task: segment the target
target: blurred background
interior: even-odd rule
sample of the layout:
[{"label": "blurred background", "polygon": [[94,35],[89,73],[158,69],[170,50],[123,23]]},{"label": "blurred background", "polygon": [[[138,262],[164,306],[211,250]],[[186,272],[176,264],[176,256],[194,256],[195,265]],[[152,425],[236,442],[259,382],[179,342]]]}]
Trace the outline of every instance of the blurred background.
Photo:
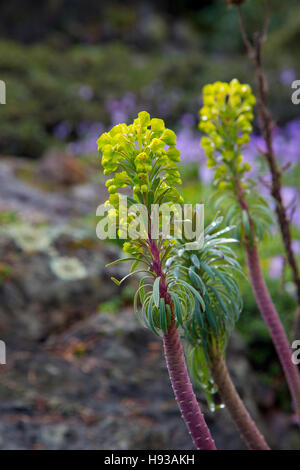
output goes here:
[{"label": "blurred background", "polygon": [[[212,173],[206,168],[197,128],[202,86],[206,83],[235,78],[253,85],[253,72],[240,37],[236,12],[222,0],[196,2],[175,0],[146,1],[52,0],[38,2],[11,0],[0,6],[0,79],[6,83],[6,104],[0,104],[0,336],[7,346],[6,365],[0,365],[0,449],[189,449],[191,444],[173,398],[159,340],[138,324],[131,307],[136,287],[134,280],[120,289],[109,278],[121,274],[119,266],[106,270],[104,265],[119,256],[120,245],[100,242],[95,235],[95,208],[107,198],[95,139],[103,132],[119,122],[130,122],[142,109],[163,120],[178,133],[178,146],[181,151],[185,199],[190,202],[209,201]],[[248,282],[240,280],[245,307],[229,346],[228,362],[235,384],[273,448],[300,448],[300,433],[291,420],[290,399],[276,355],[258,311]],[[290,0],[289,5],[279,0],[272,0],[270,33],[264,49],[264,62],[270,87],[270,104],[277,123],[274,140],[277,157],[283,163],[292,162],[284,177],[284,199],[293,220],[294,249],[300,254],[300,226],[299,191],[300,165],[300,107],[291,103],[291,83],[300,77],[300,8],[298,0]],[[290,274],[284,262],[281,240],[274,225],[273,237],[261,245],[262,262],[269,288],[291,339],[300,337],[295,321],[296,301]],[[203,394],[198,390],[198,396],[218,447],[224,449],[244,449],[226,410],[208,411]],[[243,7],[247,27],[253,33],[263,25],[264,8],[261,0],[248,0]],[[245,157],[256,169],[265,170],[260,154],[264,144],[256,128]],[[208,223],[216,213],[207,203],[205,217]],[[262,183],[261,192],[268,192]]]}]

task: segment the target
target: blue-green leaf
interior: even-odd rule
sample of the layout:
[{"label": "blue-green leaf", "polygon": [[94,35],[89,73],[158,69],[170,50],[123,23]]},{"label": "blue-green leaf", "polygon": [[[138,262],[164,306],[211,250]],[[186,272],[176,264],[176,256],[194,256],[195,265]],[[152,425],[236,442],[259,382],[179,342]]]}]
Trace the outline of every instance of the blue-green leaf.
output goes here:
[{"label": "blue-green leaf", "polygon": [[190,267],[188,272],[189,276],[190,279],[195,286],[201,290],[202,294],[205,292],[205,286],[199,275],[194,271],[193,267]]},{"label": "blue-green leaf", "polygon": [[195,310],[195,316],[198,326],[202,329],[204,326],[204,320],[202,315],[204,314],[201,312],[200,305],[197,299],[195,301],[195,307],[194,312]]},{"label": "blue-green leaf", "polygon": [[201,262],[201,266],[203,269],[209,276],[213,281],[215,280],[215,276],[212,270],[209,266],[209,265],[202,261]]},{"label": "blue-green leaf", "polygon": [[154,303],[157,308],[159,308],[159,301],[160,295],[159,291],[160,279],[162,278],[158,277],[157,277],[154,282],[153,287],[153,297]]},{"label": "blue-green leaf", "polygon": [[166,306],[167,322],[168,327],[171,323],[171,318],[172,314],[170,305],[168,303]]},{"label": "blue-green leaf", "polygon": [[175,311],[178,322],[182,327],[183,324],[183,320],[181,303],[179,299],[178,295],[173,292],[170,292],[171,296],[174,303]]},{"label": "blue-green leaf", "polygon": [[168,332],[167,325],[166,311],[165,306],[165,302],[163,298],[161,298],[160,301],[160,326],[163,332],[166,333]]},{"label": "blue-green leaf", "polygon": [[193,264],[199,269],[200,267],[200,262],[198,257],[194,254],[192,254],[190,258]]},{"label": "blue-green leaf", "polygon": [[153,308],[153,295],[152,297],[149,304],[148,311],[148,315],[149,325],[152,331],[158,336],[160,336],[156,329],[155,325],[155,321],[154,317],[155,313],[155,308]]},{"label": "blue-green leaf", "polygon": [[186,282],[182,280],[181,279],[181,283],[187,287],[196,297],[200,303],[202,307],[202,308],[204,312],[206,308],[203,299],[199,293],[193,286]]}]

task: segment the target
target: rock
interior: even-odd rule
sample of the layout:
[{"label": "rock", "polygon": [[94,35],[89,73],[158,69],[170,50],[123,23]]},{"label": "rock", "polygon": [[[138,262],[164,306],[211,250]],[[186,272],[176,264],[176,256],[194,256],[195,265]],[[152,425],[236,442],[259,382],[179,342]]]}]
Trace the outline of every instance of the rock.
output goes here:
[{"label": "rock", "polygon": [[62,185],[72,185],[85,182],[87,178],[87,172],[79,159],[71,155],[57,150],[53,149],[47,151],[40,160],[36,171],[37,177],[42,179],[48,183],[52,183]]},{"label": "rock", "polygon": [[[63,449],[150,449],[187,448],[191,447],[190,440],[173,399],[172,392],[163,359],[160,340],[155,339],[151,333],[140,326],[131,310],[125,310],[116,315],[96,314],[72,327],[69,331],[59,335],[53,335],[42,348],[35,343],[31,345],[26,344],[22,351],[9,350],[10,367],[3,370],[0,394],[0,410],[2,417],[0,428],[3,438],[0,448],[24,448]],[[70,348],[78,343],[85,344],[85,352],[82,357],[70,353]],[[134,338],[138,337],[139,331],[143,339],[132,349]],[[110,353],[114,346],[116,354]],[[153,343],[157,344],[158,348],[153,348]]]},{"label": "rock", "polygon": [[42,428],[41,432],[40,437],[41,444],[47,446],[48,449],[64,449],[71,441],[76,442],[77,438],[77,433],[73,426],[65,424],[52,424],[52,425]]},{"label": "rock", "polygon": [[[45,193],[42,190],[27,183],[18,178],[14,173],[14,162],[8,163],[4,161],[0,163],[0,207],[3,209],[17,212],[22,220],[28,221],[53,222],[66,223],[68,218],[85,214],[90,213],[92,209],[90,204],[75,198],[67,194],[58,192],[52,193]],[[96,204],[94,208],[96,212]]]},{"label": "rock", "polygon": [[[174,399],[162,350],[162,341],[140,325],[131,309],[125,309],[115,314],[96,313],[80,321],[62,333],[52,334],[44,344],[8,342],[8,364],[2,368],[0,395],[0,449],[62,449],[151,450],[194,449]],[[255,379],[246,359],[246,350],[237,336],[232,342],[227,356],[233,378],[261,427],[260,414],[255,405]],[[218,449],[246,449],[225,409],[212,413],[208,411],[203,395],[197,391],[197,395]],[[285,415],[272,417],[272,422],[276,429],[276,439],[271,442],[275,448],[286,448],[297,445],[297,431],[293,428]],[[240,364],[234,369],[238,355]],[[270,435],[268,426],[266,434],[268,440]]]},{"label": "rock", "polygon": [[60,250],[64,249],[63,256],[72,256],[81,261],[86,271],[85,277],[81,279],[68,281],[57,277],[50,268],[51,256],[47,253],[26,253],[11,247],[11,241],[2,239],[0,245],[0,257],[9,266],[10,272],[9,278],[0,284],[0,322],[2,329],[1,336],[3,340],[11,337],[37,341],[47,337],[51,332],[63,330],[74,322],[83,318],[96,310],[98,305],[116,295],[120,294],[120,289],[110,280],[110,275],[120,276],[120,271],[117,267],[109,273],[105,268],[105,264],[109,263],[112,259],[103,246],[100,241],[96,241],[92,250],[81,246],[67,248],[67,244],[73,241],[68,237],[69,242],[61,243]]}]

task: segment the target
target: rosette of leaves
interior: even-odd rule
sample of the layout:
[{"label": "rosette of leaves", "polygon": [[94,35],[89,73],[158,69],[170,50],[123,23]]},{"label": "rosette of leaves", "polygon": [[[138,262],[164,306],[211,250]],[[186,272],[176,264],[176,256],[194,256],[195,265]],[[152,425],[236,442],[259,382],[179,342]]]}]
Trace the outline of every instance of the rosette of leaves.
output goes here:
[{"label": "rosette of leaves", "polygon": [[238,241],[225,236],[228,232],[232,231],[233,227],[221,228],[224,216],[217,216],[210,225],[205,228],[203,245],[201,249],[196,251],[183,248],[170,261],[172,267],[179,283],[182,277],[197,293],[194,300],[194,307],[192,314],[180,316],[180,322],[188,347],[188,357],[189,367],[193,380],[205,393],[211,409],[215,409],[213,395],[217,389],[211,376],[210,363],[212,356],[219,352],[224,355],[229,337],[239,317],[242,307],[242,300],[236,280],[236,276],[244,276],[243,272],[234,252],[229,245]]},{"label": "rosette of leaves", "polygon": [[[233,238],[229,238],[225,235],[231,231],[233,227],[220,228],[223,221],[223,216],[216,216],[212,223],[205,229],[203,246],[198,251],[192,251],[184,248],[169,262],[175,266],[176,274],[180,283],[185,276],[185,282],[191,285],[194,291],[198,292],[202,300],[195,296],[193,314],[183,318],[181,325],[187,345],[187,353],[189,368],[193,381],[204,391],[211,410],[226,406],[242,437],[249,448],[255,450],[268,450],[269,448],[237,393],[226,366],[225,353],[229,337],[234,328],[242,309],[242,300],[236,280],[237,276],[244,275],[234,252],[228,244],[238,241]],[[213,394],[218,391],[224,404],[215,406]]]}]

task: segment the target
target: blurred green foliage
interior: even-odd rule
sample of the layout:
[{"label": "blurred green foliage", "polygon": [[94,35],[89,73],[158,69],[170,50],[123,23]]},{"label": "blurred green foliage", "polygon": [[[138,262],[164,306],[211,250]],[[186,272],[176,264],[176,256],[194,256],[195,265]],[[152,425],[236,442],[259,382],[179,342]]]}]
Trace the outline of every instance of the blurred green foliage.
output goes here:
[{"label": "blurred green foliage", "polygon": [[[143,106],[156,112],[162,99],[168,101],[166,113],[170,115],[173,122],[184,112],[189,111],[196,113],[197,98],[203,85],[213,74],[228,79],[234,74],[240,76],[243,72],[242,64],[228,62],[212,65],[198,51],[187,54],[177,51],[167,54],[150,53],[143,55],[120,43],[108,44],[100,46],[75,45],[64,50],[54,48],[46,44],[27,45],[1,40],[0,45],[0,78],[6,82],[7,96],[7,104],[0,109],[0,149],[1,153],[37,157],[49,146],[59,143],[52,134],[55,128],[60,122],[67,122],[71,129],[69,138],[77,138],[77,126],[83,122],[87,123],[102,122],[106,125],[110,124],[105,104],[109,98],[119,98],[129,91],[133,91]],[[80,94],[81,87],[88,87],[92,92],[92,98],[86,101]]]},{"label": "blurred green foliage", "polygon": [[[130,2],[125,5],[119,2],[105,2],[101,5],[89,0],[89,14],[78,1],[72,8],[63,2],[53,5],[49,2],[39,6],[40,18],[36,20],[29,5],[23,20],[13,8],[14,1],[3,7],[0,22],[0,78],[6,82],[7,94],[7,104],[0,108],[0,153],[38,157],[51,145],[60,143],[53,135],[56,125],[66,121],[71,128],[67,139],[73,140],[78,137],[78,124],[100,122],[106,125],[110,124],[105,102],[110,98],[119,98],[129,91],[137,95],[137,106],[168,119],[168,125],[173,125],[184,112],[191,112],[197,116],[201,88],[205,83],[217,80],[228,81],[234,77],[243,82],[252,82],[252,69],[246,57],[240,34],[235,10],[227,8],[224,0],[216,0],[195,6],[188,2],[183,6],[182,2],[153,4]],[[300,64],[297,45],[300,38],[300,8],[296,0],[289,1],[289,8],[278,0],[272,0],[271,32],[265,50],[264,57],[270,83],[270,100],[276,118],[281,123],[297,116],[299,110],[290,102],[291,86],[282,82],[281,75],[284,70],[291,70],[296,76],[300,77]],[[253,0],[245,3],[243,8],[249,32],[255,31],[262,22],[263,9],[261,0]],[[93,95],[86,100],[81,94],[81,87],[88,87]],[[15,42],[14,38],[25,42]],[[162,112],[161,103],[165,106]]]},{"label": "blurred green foliage", "polygon": [[[74,130],[76,125],[83,121],[96,122],[107,119],[103,102],[115,92],[120,96],[129,90],[139,89],[154,78],[155,72],[148,62],[140,61],[126,48],[121,45],[109,45],[104,48],[96,46],[87,47],[78,45],[64,51],[55,50],[45,45],[26,46],[12,42],[0,41],[0,69],[1,79],[7,83],[7,104],[1,108],[0,121],[0,135],[1,141],[0,148],[3,153],[37,156],[53,142],[52,131],[57,124],[63,121],[68,121]],[[94,96],[90,102],[83,101],[79,93],[82,85],[88,85],[93,90]],[[133,68],[135,73],[128,73]]]}]

